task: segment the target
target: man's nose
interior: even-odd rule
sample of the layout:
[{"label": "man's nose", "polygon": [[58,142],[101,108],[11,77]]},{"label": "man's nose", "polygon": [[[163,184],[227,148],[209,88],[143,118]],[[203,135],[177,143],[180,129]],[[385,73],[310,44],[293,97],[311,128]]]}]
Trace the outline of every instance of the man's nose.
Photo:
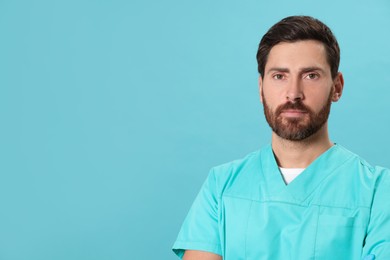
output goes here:
[{"label": "man's nose", "polygon": [[301,83],[299,80],[293,80],[289,85],[286,94],[286,99],[291,102],[297,102],[298,100],[302,100],[304,99],[304,95]]}]

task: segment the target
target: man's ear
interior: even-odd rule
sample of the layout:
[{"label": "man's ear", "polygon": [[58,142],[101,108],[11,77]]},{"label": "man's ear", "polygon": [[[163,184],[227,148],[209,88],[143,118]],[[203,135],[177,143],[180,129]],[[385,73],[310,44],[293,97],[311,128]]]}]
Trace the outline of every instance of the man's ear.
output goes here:
[{"label": "man's ear", "polygon": [[262,87],[263,83],[262,76],[260,75],[258,80],[259,94],[260,98],[260,102],[263,103],[263,92],[262,94],[263,89]]},{"label": "man's ear", "polygon": [[343,92],[344,82],[343,76],[341,72],[338,72],[338,73],[333,83],[334,83],[334,90],[333,94],[332,99],[333,102],[337,102],[341,97]]}]

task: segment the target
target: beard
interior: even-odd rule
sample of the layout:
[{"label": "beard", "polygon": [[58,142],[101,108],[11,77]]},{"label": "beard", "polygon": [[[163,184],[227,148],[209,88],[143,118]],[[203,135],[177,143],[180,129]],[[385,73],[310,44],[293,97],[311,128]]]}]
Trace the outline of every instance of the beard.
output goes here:
[{"label": "beard", "polygon": [[[305,105],[299,100],[293,103],[291,102],[286,103],[277,107],[274,112],[268,105],[262,93],[264,107],[264,111],[265,117],[269,125],[274,133],[280,137],[287,140],[294,141],[300,141],[305,139],[309,137],[318,132],[327,121],[329,116],[332,100],[333,90],[330,94],[326,103],[321,109],[318,113],[313,112],[310,108]],[[289,109],[299,110],[305,113],[304,118],[286,118],[281,115],[283,111]]]}]

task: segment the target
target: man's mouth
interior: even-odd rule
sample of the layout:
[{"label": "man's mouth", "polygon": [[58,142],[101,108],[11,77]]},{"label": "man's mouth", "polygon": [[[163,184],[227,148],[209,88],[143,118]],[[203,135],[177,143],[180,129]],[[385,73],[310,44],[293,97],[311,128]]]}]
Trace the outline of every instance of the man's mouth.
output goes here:
[{"label": "man's mouth", "polygon": [[296,109],[284,109],[286,110],[282,110],[281,113],[283,116],[290,117],[301,117],[305,115],[306,113],[307,115],[307,111]]}]

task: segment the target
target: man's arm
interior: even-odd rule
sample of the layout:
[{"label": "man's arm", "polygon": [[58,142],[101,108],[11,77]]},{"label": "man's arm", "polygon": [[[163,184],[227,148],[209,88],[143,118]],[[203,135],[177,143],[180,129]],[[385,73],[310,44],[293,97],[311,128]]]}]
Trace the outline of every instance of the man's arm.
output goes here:
[{"label": "man's arm", "polygon": [[368,226],[366,239],[365,244],[363,248],[363,259],[390,259],[390,189],[390,172],[384,169],[382,174],[381,179],[378,183],[374,197],[371,210],[370,222]]},{"label": "man's arm", "polygon": [[222,257],[219,255],[207,252],[194,250],[186,250],[182,260],[222,260]]},{"label": "man's arm", "polygon": [[[212,260],[216,259],[220,260],[222,258],[206,258],[207,256],[202,255],[197,258],[197,255],[193,256],[193,254],[200,254],[197,252],[210,252],[207,254],[223,255],[223,250],[221,244],[219,229],[219,196],[217,190],[216,176],[213,169],[212,169],[207,179],[204,183],[187,216],[183,224],[176,241],[172,249],[179,257],[183,257],[185,252],[185,259],[189,260],[196,259],[208,259]],[[190,250],[197,251],[193,253],[188,253]]]}]

